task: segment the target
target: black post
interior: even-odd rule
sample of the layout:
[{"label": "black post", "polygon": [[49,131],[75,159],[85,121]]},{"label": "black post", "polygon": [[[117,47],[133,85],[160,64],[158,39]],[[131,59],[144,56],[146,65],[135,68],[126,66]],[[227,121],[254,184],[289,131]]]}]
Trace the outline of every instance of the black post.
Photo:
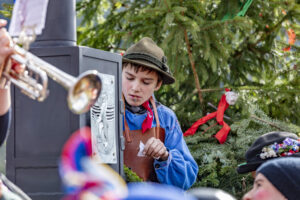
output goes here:
[{"label": "black post", "polygon": [[49,0],[48,4],[46,20],[45,24],[45,28],[43,30],[42,34],[37,37],[35,42],[30,46],[32,47],[55,46],[76,46],[76,11],[75,6],[76,8],[75,0]]}]

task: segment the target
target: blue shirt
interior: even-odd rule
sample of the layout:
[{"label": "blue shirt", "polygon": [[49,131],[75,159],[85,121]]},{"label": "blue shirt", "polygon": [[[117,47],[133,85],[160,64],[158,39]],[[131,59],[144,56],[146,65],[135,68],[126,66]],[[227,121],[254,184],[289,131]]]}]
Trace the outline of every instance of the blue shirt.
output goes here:
[{"label": "blue shirt", "polygon": [[[170,109],[164,105],[158,104],[157,109],[158,114],[161,128],[165,129],[165,146],[169,152],[169,156],[166,161],[162,161],[154,160],[154,166],[159,182],[162,183],[176,186],[185,190],[191,187],[195,181],[197,176],[198,170],[198,166],[191,154],[184,140],[182,131],[179,124],[176,116],[174,112]],[[130,130],[140,130],[143,122],[146,117],[147,113],[140,114],[134,113],[127,109],[126,110],[126,119]],[[156,127],[156,122],[154,118],[152,125],[152,127]]]}]

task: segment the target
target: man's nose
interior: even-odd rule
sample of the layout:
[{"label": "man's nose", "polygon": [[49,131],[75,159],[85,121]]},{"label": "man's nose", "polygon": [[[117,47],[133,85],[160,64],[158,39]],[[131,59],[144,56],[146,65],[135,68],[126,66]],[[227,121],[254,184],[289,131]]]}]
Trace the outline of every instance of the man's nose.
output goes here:
[{"label": "man's nose", "polygon": [[139,91],[140,89],[140,85],[138,81],[134,81],[132,84],[132,89],[135,91]]},{"label": "man's nose", "polygon": [[242,200],[251,200],[252,198],[252,189],[246,193],[243,197]]}]

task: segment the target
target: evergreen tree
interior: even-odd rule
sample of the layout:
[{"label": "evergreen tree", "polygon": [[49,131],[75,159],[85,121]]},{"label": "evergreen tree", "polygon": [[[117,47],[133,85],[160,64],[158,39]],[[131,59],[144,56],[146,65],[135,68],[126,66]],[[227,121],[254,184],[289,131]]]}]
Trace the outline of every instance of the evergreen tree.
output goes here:
[{"label": "evergreen tree", "polygon": [[214,119],[202,126],[196,134],[186,139],[193,155],[197,161],[200,169],[196,186],[207,186],[220,188],[240,197],[250,184],[250,176],[243,177],[234,171],[238,164],[244,162],[244,153],[252,142],[261,134],[275,130],[298,132],[298,126],[293,124],[300,124],[299,105],[299,43],[292,44],[288,32],[292,29],[299,37],[300,2],[296,0],[274,0],[270,1],[232,0],[201,1],[191,0],[187,1],[179,0],[80,0],[77,5],[78,16],[82,17],[81,25],[78,29],[78,40],[79,44],[118,53],[123,51],[143,37],[149,36],[162,47],[168,58],[168,63],[176,78],[176,83],[171,86],[164,86],[156,95],[161,102],[171,107],[176,113],[182,126],[183,131],[187,130],[196,120],[214,111],[210,105],[217,105],[225,86],[231,88],[239,93],[240,97],[237,104],[229,107],[225,113],[231,120],[224,119],[231,127],[227,142],[221,146],[212,136],[222,127],[216,126],[206,129],[214,124]]}]

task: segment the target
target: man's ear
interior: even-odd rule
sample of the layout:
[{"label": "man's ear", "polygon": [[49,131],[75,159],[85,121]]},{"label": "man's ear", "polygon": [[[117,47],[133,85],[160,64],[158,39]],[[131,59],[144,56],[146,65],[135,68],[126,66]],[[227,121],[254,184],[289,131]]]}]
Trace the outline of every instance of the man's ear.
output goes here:
[{"label": "man's ear", "polygon": [[159,90],[162,84],[162,81],[159,81],[156,86],[154,90],[155,91]]}]

